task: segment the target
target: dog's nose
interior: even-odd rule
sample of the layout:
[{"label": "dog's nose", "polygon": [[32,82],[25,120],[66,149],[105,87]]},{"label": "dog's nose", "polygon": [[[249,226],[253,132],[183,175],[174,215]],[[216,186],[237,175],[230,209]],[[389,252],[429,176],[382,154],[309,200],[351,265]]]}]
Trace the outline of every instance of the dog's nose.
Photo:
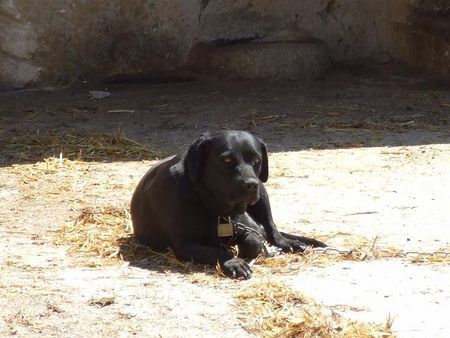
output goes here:
[{"label": "dog's nose", "polygon": [[245,190],[248,192],[256,192],[258,188],[258,181],[255,179],[247,179],[249,180],[245,180],[244,183]]}]

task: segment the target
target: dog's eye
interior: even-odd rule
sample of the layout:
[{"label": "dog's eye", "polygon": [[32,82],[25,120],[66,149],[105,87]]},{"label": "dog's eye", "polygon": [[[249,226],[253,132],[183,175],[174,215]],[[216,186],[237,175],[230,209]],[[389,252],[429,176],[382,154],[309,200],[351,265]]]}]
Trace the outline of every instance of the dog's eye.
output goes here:
[{"label": "dog's eye", "polygon": [[258,164],[260,162],[260,158],[258,157],[254,157],[252,160],[251,164],[254,165]]},{"label": "dog's eye", "polygon": [[233,160],[230,156],[225,156],[223,157],[222,158],[223,162],[225,162],[226,164],[230,164],[234,161]]}]

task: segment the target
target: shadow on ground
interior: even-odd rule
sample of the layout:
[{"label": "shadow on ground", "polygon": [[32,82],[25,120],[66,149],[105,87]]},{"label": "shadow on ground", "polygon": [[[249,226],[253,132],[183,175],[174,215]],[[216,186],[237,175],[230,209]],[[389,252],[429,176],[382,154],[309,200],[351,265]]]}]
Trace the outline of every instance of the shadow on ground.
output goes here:
[{"label": "shadow on ground", "polygon": [[118,239],[119,249],[119,253],[123,260],[129,263],[130,266],[136,267],[165,274],[168,273],[191,274],[194,272],[203,272],[212,275],[216,273],[214,268],[208,266],[182,262],[178,261],[170,250],[163,252],[155,252],[143,245],[138,243],[134,236],[132,235]]},{"label": "shadow on ground", "polygon": [[[8,166],[15,163],[28,163],[50,156],[58,157],[69,135],[77,135],[88,139],[96,135],[123,135],[130,143],[106,144],[116,147],[116,153],[106,154],[99,159],[92,155],[88,160],[113,161],[151,159],[159,156],[122,151],[119,157],[117,152],[129,146],[143,146],[153,152],[168,155],[181,152],[205,130],[230,129],[248,130],[263,138],[272,152],[308,149],[325,149],[359,147],[419,145],[450,142],[449,128],[450,110],[450,79],[417,72],[400,65],[391,65],[376,67],[340,67],[323,79],[310,84],[294,82],[204,82],[116,84],[85,84],[66,89],[51,91],[32,91],[0,92],[0,166]],[[72,148],[72,157],[89,154],[88,146],[84,141]],[[93,99],[88,92],[93,90],[105,90],[112,94],[105,99]],[[50,135],[54,143],[42,141]],[[34,142],[29,136],[34,135]]]}]

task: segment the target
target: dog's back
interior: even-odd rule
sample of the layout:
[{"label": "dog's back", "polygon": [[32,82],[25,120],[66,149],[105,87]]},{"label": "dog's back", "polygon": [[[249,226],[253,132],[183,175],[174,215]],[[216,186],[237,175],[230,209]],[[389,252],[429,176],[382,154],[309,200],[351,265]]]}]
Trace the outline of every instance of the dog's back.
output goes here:
[{"label": "dog's back", "polygon": [[160,161],[148,170],[137,186],[131,201],[130,209],[134,231],[137,240],[155,250],[160,251],[169,247],[169,240],[165,233],[165,229],[160,227],[161,221],[160,217],[165,213],[161,208],[165,202],[170,204],[170,200],[165,201],[165,197],[170,190],[173,179],[170,175],[169,170],[171,166],[179,161],[178,156],[173,156]]}]

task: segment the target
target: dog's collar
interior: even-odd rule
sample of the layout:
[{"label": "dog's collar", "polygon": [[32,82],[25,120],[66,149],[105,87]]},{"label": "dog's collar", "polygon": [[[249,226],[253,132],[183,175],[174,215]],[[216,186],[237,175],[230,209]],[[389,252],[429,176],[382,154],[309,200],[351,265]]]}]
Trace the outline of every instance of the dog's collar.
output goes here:
[{"label": "dog's collar", "polygon": [[230,216],[226,217],[220,216],[219,215],[218,220],[217,230],[219,238],[228,237],[234,237],[238,235],[241,235],[248,232],[252,233],[263,241],[265,241],[265,237],[258,233],[258,232],[242,223],[232,220]]},{"label": "dog's collar", "polygon": [[[217,231],[219,239],[223,244],[229,243],[235,239],[236,237],[246,233],[252,233],[261,240],[263,252],[265,257],[269,257],[270,255],[264,243],[266,238],[260,234],[258,232],[242,223],[234,221],[229,216],[227,217],[219,216],[217,223]],[[222,242],[225,241],[225,243]]]}]

